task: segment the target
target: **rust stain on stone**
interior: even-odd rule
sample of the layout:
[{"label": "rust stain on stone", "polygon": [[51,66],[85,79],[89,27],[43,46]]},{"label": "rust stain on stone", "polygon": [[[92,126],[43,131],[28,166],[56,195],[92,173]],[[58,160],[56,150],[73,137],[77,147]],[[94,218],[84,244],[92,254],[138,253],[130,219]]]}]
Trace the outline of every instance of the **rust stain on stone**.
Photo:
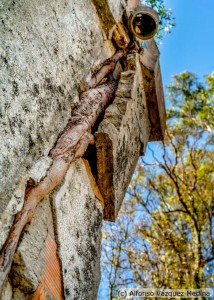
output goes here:
[{"label": "rust stain on stone", "polygon": [[114,18],[107,1],[99,0],[92,0],[92,1],[94,4],[97,11],[98,17],[99,17],[102,28],[107,35],[109,34],[109,32],[111,29],[115,24],[116,23]]},{"label": "rust stain on stone", "polygon": [[35,300],[41,300],[50,299],[59,300],[63,299],[62,295],[61,274],[59,261],[57,255],[57,246],[55,240],[50,236],[52,235],[48,234],[43,251],[43,255],[45,256],[45,264],[44,273],[40,281],[40,283],[32,299]]},{"label": "rust stain on stone", "polygon": [[33,297],[33,300],[46,300],[46,295],[43,287],[41,283],[40,282],[39,286],[36,291]]}]

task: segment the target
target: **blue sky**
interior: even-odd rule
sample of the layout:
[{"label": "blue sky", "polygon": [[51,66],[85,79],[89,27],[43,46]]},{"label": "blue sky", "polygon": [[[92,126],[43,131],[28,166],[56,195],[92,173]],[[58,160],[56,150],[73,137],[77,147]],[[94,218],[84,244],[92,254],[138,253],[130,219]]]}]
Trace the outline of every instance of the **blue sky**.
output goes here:
[{"label": "blue sky", "polygon": [[[211,73],[214,69],[214,0],[165,0],[165,4],[167,8],[172,8],[173,14],[176,20],[176,26],[172,28],[171,34],[164,35],[162,45],[159,44],[161,69],[163,84],[165,86],[170,83],[172,75],[185,71],[195,72],[201,80],[204,80],[203,75]],[[158,157],[160,150],[159,143],[154,142],[150,142],[150,146]],[[147,147],[145,158],[148,161],[153,160],[151,154]],[[165,103],[167,103],[166,94],[165,96]]]},{"label": "blue sky", "polygon": [[[162,45],[159,45],[160,54],[161,70],[163,81],[163,85],[169,84],[171,79],[171,75],[179,73],[183,71],[190,71],[195,72],[202,80],[204,74],[210,74],[214,69],[214,0],[165,0],[165,4],[168,8],[172,8],[176,21],[176,26],[172,29],[172,33],[164,36]],[[160,154],[159,143],[151,142],[150,146],[158,157]],[[151,154],[148,148],[144,159],[147,161],[153,161]],[[103,280],[101,288],[103,296],[105,292],[102,288],[107,285]]]},{"label": "blue sky", "polygon": [[176,26],[172,29],[172,33],[165,36],[164,35],[163,44],[158,47],[161,53],[160,59],[163,83],[165,85],[170,83],[170,76],[174,74],[179,73],[182,71],[192,71],[199,75],[202,79],[204,74],[208,74],[214,71],[214,0],[166,0],[165,3],[168,8],[172,8],[176,21]]}]

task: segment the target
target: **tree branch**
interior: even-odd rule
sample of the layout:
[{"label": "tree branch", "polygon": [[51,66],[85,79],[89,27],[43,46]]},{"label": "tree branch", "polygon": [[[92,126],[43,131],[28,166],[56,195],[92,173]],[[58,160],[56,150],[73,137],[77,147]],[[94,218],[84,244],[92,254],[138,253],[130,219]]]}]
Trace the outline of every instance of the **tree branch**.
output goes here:
[{"label": "tree branch", "polygon": [[[3,247],[0,253],[0,293],[10,270],[14,254],[16,250],[20,236],[25,226],[32,218],[36,208],[40,201],[54,189],[63,179],[68,169],[71,162],[80,157],[82,157],[86,150],[92,136],[90,133],[92,128],[101,112],[108,106],[116,91],[118,83],[117,81],[112,81],[89,90],[80,95],[80,104],[74,111],[66,127],[59,138],[54,148],[50,151],[49,155],[54,160],[46,175],[35,187],[27,188],[25,196],[25,202],[22,210],[17,215],[6,242]],[[98,79],[94,82],[93,86],[100,82],[109,72],[112,72],[113,68],[112,60],[114,61],[114,68],[116,63],[122,56],[121,52],[114,55],[109,61],[109,66],[107,61],[98,73],[99,74]]]},{"label": "tree branch", "polygon": [[96,87],[103,79],[105,76],[114,71],[116,64],[123,56],[123,51],[118,51],[109,59],[104,62],[102,68],[94,75],[92,77],[91,81],[89,82],[89,86],[92,88]]}]

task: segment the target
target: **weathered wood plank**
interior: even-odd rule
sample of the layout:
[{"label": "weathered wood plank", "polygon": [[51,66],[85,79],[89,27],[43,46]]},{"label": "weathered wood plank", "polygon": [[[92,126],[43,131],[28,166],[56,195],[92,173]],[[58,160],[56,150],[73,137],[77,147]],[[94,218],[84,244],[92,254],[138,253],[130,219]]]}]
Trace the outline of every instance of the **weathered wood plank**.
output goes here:
[{"label": "weathered wood plank", "polygon": [[150,123],[151,123],[151,128],[150,141],[156,141],[164,139],[164,135],[166,119],[166,113],[164,101],[164,97],[160,67],[159,58],[159,51],[154,39],[150,39],[145,42],[146,46],[140,53],[140,61],[142,65],[142,70],[145,95],[148,107]]},{"label": "weathered wood plank", "polygon": [[157,46],[153,38],[143,42],[145,43],[145,47],[141,50],[140,60],[143,65],[150,70],[154,71],[157,63],[158,63],[159,56],[160,54]]},{"label": "weathered wood plank", "polygon": [[105,201],[104,216],[104,220],[114,221],[118,213],[139,157],[141,151],[144,152],[150,135],[150,124],[148,116],[148,112],[143,87],[143,76],[139,60],[139,56],[137,53],[135,70],[126,71],[121,73],[121,77],[113,104],[109,106],[105,113],[104,119],[101,123],[95,135],[95,143],[97,151],[97,180],[99,189],[101,192]]},{"label": "weathered wood plank", "polygon": [[165,109],[164,98],[160,68],[159,61],[157,61],[154,71],[147,68],[143,64],[142,66],[143,82],[143,86],[149,114],[149,118],[151,126],[151,131],[149,141],[158,141],[164,139],[164,135],[166,119],[166,113]]}]

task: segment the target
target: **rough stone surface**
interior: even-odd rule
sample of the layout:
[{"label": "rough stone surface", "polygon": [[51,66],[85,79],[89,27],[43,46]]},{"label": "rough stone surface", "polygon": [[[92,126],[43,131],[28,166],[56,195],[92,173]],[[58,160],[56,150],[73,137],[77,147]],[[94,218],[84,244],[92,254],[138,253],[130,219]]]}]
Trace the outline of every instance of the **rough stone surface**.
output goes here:
[{"label": "rough stone surface", "polygon": [[42,254],[42,250],[47,237],[49,232],[49,222],[51,222],[51,208],[48,198],[41,202],[37,208],[34,216],[30,224],[26,226],[21,238],[19,245],[14,257],[11,274],[13,275],[11,279],[14,287],[17,287],[21,290],[26,293],[31,293],[35,291],[37,287],[41,277],[44,272],[45,258]]},{"label": "rough stone surface", "polygon": [[118,22],[120,19],[122,15],[123,11],[122,12],[122,7],[121,2],[123,1],[117,0],[109,0],[107,1],[111,11],[112,11],[112,13],[116,22]]},{"label": "rough stone surface", "polygon": [[[15,215],[22,209],[24,203],[24,199],[27,182],[33,185],[37,184],[45,175],[47,171],[51,164],[52,160],[50,157],[42,157],[36,162],[26,175],[22,177],[19,183],[16,187],[8,204],[6,208],[0,216],[0,249],[1,249],[9,233],[11,226],[12,226]],[[0,204],[0,213],[2,209],[3,211],[3,208]]]},{"label": "rough stone surface", "polygon": [[25,294],[18,289],[16,287],[15,289],[14,287],[13,292],[12,300],[26,300]]},{"label": "rough stone surface", "polygon": [[0,4],[0,17],[1,21],[0,32],[0,96],[1,100],[0,111],[1,124],[0,129],[0,213],[5,209],[16,185],[20,180],[21,176],[41,157],[47,155],[54,144],[59,134],[66,125],[73,106],[78,100],[78,93],[84,86],[91,73],[106,57],[105,49],[103,49],[103,37],[95,7],[90,0],[58,0],[50,1],[46,0],[30,1],[20,0],[16,1],[10,0],[2,0]]},{"label": "rough stone surface", "polygon": [[13,300],[32,299],[49,299],[62,300],[62,280],[59,260],[57,254],[57,245],[55,239],[51,207],[48,196],[37,208],[34,216],[30,224],[25,229],[23,233],[14,258],[11,272],[9,277],[10,277],[13,287]]},{"label": "rough stone surface", "polygon": [[121,77],[115,99],[112,105],[106,110],[104,118],[100,125],[96,134],[97,162],[97,167],[98,171],[97,176],[98,185],[105,201],[104,218],[107,220],[114,221],[117,215],[121,205],[140,153],[145,152],[150,133],[150,124],[148,116],[148,112],[145,95],[143,88],[143,80],[141,67],[138,55],[136,57],[136,71],[132,70],[121,73]]},{"label": "rough stone surface", "polygon": [[[111,38],[112,28],[116,25],[117,19],[119,19],[120,18],[122,14],[122,10],[120,4],[120,0],[116,0],[114,4],[113,5],[113,1],[109,0],[91,0],[94,5],[96,9],[97,14],[99,18],[99,22],[101,29],[102,27],[103,35],[105,40]],[[116,6],[119,10],[120,11],[116,11]]]},{"label": "rough stone surface", "polygon": [[12,295],[13,293],[11,284],[8,282],[7,282],[5,286],[1,295],[0,296],[0,300],[10,300],[12,299]]},{"label": "rough stone surface", "polygon": [[35,183],[41,182],[40,181],[41,179],[45,177],[46,173],[50,166],[52,162],[52,159],[49,157],[48,156],[40,158],[30,170],[29,173],[29,178]]},{"label": "rough stone surface", "polygon": [[[0,4],[0,120],[0,217],[0,249],[6,238],[15,215],[22,208],[26,183],[29,187],[37,184],[45,175],[51,163],[48,154],[56,142],[59,135],[66,125],[74,107],[79,101],[78,95],[87,88],[92,75],[97,71],[105,60],[113,55],[117,48],[126,48],[130,41],[130,37],[122,23],[122,7],[126,0],[16,0],[2,0]],[[118,212],[136,164],[139,154],[145,152],[147,142],[151,131],[146,97],[150,95],[150,88],[162,91],[160,72],[155,69],[151,69],[157,79],[147,86],[144,81],[149,78],[140,65],[138,54],[136,60],[131,57],[127,64],[124,60],[117,66],[113,76],[118,79],[122,69],[128,70],[122,74],[115,100],[108,109],[96,135],[97,153],[94,145],[89,146],[89,156],[84,158],[94,161],[91,165],[82,159],[72,163],[62,184],[40,203],[31,222],[21,235],[9,277],[10,284],[5,285],[3,300],[11,299],[15,300],[30,299],[56,299],[87,300],[95,299],[100,279],[99,265],[101,246],[101,229],[103,214],[102,207],[99,201],[103,203],[105,198],[105,219],[114,220]],[[161,110],[157,100],[155,113]],[[147,63],[150,59],[149,53],[146,58]],[[160,120],[162,128],[165,123]]]},{"label": "rough stone surface", "polygon": [[14,216],[22,209],[24,202],[25,189],[26,187],[28,177],[27,176],[23,176],[21,180],[17,186],[6,208],[0,218],[0,249],[1,249],[6,239],[9,232],[14,219]]},{"label": "rough stone surface", "polygon": [[41,252],[41,257],[45,257],[45,260],[44,271],[40,279],[39,285],[37,289],[33,295],[33,300],[46,299],[50,299],[61,300],[63,291],[62,288],[62,280],[60,264],[57,253],[57,245],[55,240],[55,236],[50,232],[53,230],[52,223],[51,223],[49,228],[49,232],[46,239]]},{"label": "rough stone surface", "polygon": [[61,260],[64,288],[64,295],[65,299],[91,300],[96,298],[100,275],[99,267],[101,240],[102,210],[101,205],[94,195],[83,161],[80,159],[71,165],[63,183],[57,191],[52,194],[55,216],[55,220],[57,236],[59,247],[59,255]]}]

